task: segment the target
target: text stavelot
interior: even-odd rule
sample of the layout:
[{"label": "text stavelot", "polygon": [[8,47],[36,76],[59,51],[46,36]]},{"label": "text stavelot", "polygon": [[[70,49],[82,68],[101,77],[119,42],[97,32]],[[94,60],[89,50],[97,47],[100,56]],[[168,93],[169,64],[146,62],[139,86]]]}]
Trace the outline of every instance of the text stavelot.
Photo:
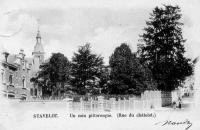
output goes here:
[{"label": "text stavelot", "polygon": [[33,114],[33,118],[58,118],[58,114],[53,114],[55,113],[51,114],[47,113],[49,114]]}]

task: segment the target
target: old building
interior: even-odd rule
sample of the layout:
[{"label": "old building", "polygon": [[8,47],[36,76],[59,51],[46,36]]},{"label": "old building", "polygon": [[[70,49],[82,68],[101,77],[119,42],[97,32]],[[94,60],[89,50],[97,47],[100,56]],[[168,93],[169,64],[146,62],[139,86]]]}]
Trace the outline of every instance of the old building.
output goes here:
[{"label": "old building", "polygon": [[[36,38],[36,43],[34,47],[34,49],[32,53],[33,59],[31,60],[32,62],[32,66],[31,77],[35,77],[36,76],[38,71],[39,71],[39,67],[44,61],[44,54],[45,54],[43,46],[41,42],[41,38],[40,31],[38,30]],[[30,93],[32,98],[40,98],[42,95],[42,88],[33,83],[32,82],[32,87],[30,89]]]},{"label": "old building", "polygon": [[2,53],[3,57],[1,61],[1,82],[3,87],[0,90],[2,90],[4,96],[8,98],[28,99],[34,98],[38,98],[40,97],[42,93],[41,89],[31,82],[30,83],[30,79],[36,75],[39,70],[39,66],[44,62],[44,50],[41,41],[41,36],[39,30],[37,33],[36,39],[36,43],[33,50],[31,59],[29,56],[27,59],[23,49],[20,50],[19,54],[9,54],[8,52],[4,52]]}]

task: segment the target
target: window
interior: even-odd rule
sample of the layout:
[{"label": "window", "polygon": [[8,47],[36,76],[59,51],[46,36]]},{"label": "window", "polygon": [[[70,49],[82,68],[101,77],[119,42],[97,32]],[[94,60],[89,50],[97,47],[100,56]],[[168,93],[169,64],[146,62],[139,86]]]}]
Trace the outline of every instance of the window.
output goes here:
[{"label": "window", "polygon": [[34,92],[36,93],[33,95],[37,96],[37,89],[36,88]]},{"label": "window", "polygon": [[1,73],[1,78],[3,84],[4,82],[4,70],[2,68]]},{"label": "window", "polygon": [[13,82],[13,75],[11,75],[13,74],[9,75],[9,84],[12,84]]},{"label": "window", "polygon": [[26,88],[26,84],[25,77],[23,75],[22,84],[22,88]]},{"label": "window", "polygon": [[31,96],[33,96],[33,88],[31,88],[30,91]]}]

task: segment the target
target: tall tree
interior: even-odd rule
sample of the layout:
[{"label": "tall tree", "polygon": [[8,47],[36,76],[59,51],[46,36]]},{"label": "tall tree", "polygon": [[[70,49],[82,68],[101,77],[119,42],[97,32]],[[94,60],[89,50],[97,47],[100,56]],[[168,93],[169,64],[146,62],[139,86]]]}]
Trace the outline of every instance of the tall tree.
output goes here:
[{"label": "tall tree", "polygon": [[183,44],[186,40],[182,37],[182,27],[183,23],[180,22],[181,16],[181,11],[178,6],[164,5],[164,7],[156,7],[150,15],[149,21],[146,22],[147,27],[144,28],[144,32],[141,36],[138,52],[140,56],[142,63],[147,64],[153,74],[154,79],[157,81],[159,89],[169,91],[175,89],[185,78],[187,76],[191,75],[193,71],[192,67],[191,60],[185,57],[184,56],[185,49]]},{"label": "tall tree", "polygon": [[108,66],[104,66],[103,68],[102,66],[101,73],[100,80],[98,85],[100,89],[100,93],[107,94],[109,93],[110,79],[110,67]]},{"label": "tall tree", "polygon": [[77,53],[74,53],[74,55],[72,58],[72,69],[71,74],[72,78],[71,79],[71,83],[74,88],[74,91],[81,95],[91,93],[97,93],[98,89],[98,83],[100,79],[101,73],[101,69],[103,65],[103,58],[99,55],[92,53],[91,50],[90,44],[85,44],[84,46],[80,46]]},{"label": "tall tree", "polygon": [[[132,53],[130,48],[127,44],[123,43],[123,44],[115,49],[113,54],[111,55],[109,63],[111,68],[111,72],[110,76],[111,80],[110,93],[113,94],[139,94],[143,91],[147,89],[151,89],[154,85],[150,86],[153,81],[154,80],[150,80],[150,78],[148,74],[150,74],[150,71],[146,71],[149,70],[142,65],[141,65],[135,54]],[[146,81],[148,81],[149,79],[149,82]]]},{"label": "tall tree", "polygon": [[36,83],[40,83],[38,84],[44,87],[43,88],[44,92],[51,92],[50,96],[60,96],[60,91],[64,89],[65,82],[66,84],[69,80],[70,70],[70,63],[67,58],[63,54],[59,53],[53,53],[50,59],[46,62],[40,66],[40,70],[38,73],[37,77],[33,78],[32,81]]}]

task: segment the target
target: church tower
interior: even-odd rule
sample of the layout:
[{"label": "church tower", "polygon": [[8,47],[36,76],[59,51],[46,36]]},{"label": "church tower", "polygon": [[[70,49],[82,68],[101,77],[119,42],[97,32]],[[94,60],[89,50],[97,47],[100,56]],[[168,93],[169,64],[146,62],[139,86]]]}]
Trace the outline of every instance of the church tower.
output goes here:
[{"label": "church tower", "polygon": [[34,47],[34,51],[32,52],[33,58],[33,65],[34,71],[38,71],[39,70],[39,66],[44,62],[44,53],[45,55],[44,51],[43,46],[41,42],[41,37],[39,29],[38,30],[36,37],[36,43]]}]

